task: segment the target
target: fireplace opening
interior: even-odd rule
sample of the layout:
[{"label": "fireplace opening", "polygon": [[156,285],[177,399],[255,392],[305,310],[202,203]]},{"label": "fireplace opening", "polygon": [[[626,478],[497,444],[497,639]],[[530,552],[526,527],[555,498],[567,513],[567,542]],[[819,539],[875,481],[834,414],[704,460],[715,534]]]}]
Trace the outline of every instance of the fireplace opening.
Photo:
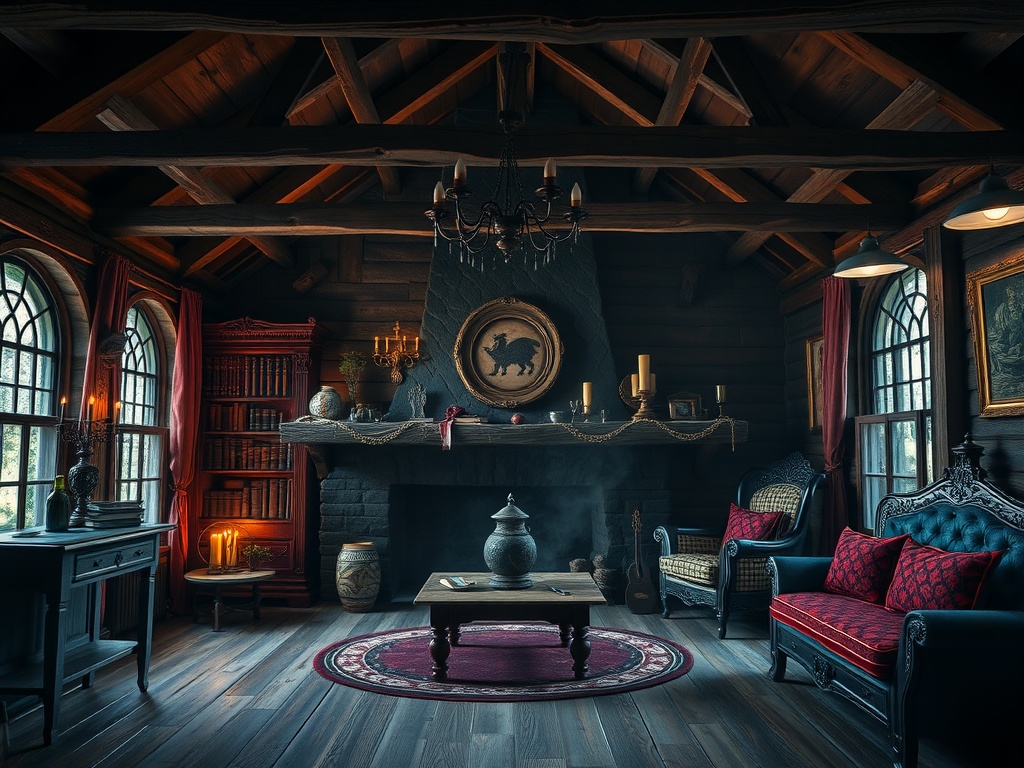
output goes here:
[{"label": "fireplace opening", "polygon": [[483,557],[484,543],[497,524],[490,517],[506,506],[509,493],[513,495],[515,505],[530,517],[525,522],[537,545],[537,559],[532,571],[569,571],[569,561],[576,558],[590,558],[594,550],[594,523],[604,519],[603,497],[594,487],[552,486],[503,489],[494,485],[480,486],[392,485],[390,490],[389,543],[393,593],[398,600],[411,600],[432,571],[458,574],[489,571]]}]

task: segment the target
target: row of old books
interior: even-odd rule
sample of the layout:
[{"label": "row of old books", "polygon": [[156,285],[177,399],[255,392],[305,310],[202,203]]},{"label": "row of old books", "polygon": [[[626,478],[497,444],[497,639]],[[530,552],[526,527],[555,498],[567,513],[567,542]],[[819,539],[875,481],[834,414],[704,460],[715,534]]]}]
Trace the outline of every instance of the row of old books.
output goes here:
[{"label": "row of old books", "polygon": [[219,403],[209,403],[207,411],[207,430],[212,431],[277,431],[285,415],[280,410],[244,403],[225,404]]},{"label": "row of old books", "polygon": [[272,478],[245,483],[242,487],[219,490],[207,490],[203,496],[203,516],[209,518],[290,519],[291,480],[287,479]]},{"label": "row of old books", "polygon": [[216,397],[290,397],[292,393],[292,357],[285,355],[213,355],[204,357],[204,395]]},{"label": "row of old books", "polygon": [[132,501],[96,501],[87,503],[86,507],[84,524],[86,528],[100,529],[128,527],[141,525],[144,512],[143,503],[140,499]]},{"label": "row of old books", "polygon": [[247,438],[208,438],[203,445],[203,468],[209,470],[236,470],[281,471],[292,470],[292,453],[290,444],[273,443]]}]

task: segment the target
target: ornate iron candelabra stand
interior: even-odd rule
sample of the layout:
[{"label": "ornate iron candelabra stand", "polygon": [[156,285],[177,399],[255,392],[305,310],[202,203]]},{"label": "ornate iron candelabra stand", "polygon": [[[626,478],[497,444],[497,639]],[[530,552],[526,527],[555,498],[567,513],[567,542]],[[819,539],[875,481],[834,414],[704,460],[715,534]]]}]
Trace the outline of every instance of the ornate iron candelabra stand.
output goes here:
[{"label": "ornate iron candelabra stand", "polygon": [[654,410],[649,406],[648,402],[655,394],[655,390],[638,390],[635,396],[640,404],[638,409],[632,418],[633,421],[644,420],[650,420],[656,418]]},{"label": "ornate iron candelabra stand", "polygon": [[77,458],[77,463],[71,467],[67,474],[67,484],[73,496],[74,501],[69,527],[83,527],[86,519],[86,508],[99,479],[99,469],[90,462],[97,444],[106,442],[113,435],[113,425],[111,421],[67,421],[56,425],[59,439],[74,445]]},{"label": "ornate iron candelabra stand", "polygon": [[398,321],[393,327],[394,335],[390,337],[383,337],[383,350],[381,350],[381,337],[374,337],[374,363],[380,367],[391,368],[390,376],[392,383],[397,384],[401,383],[403,378],[402,367],[412,367],[419,356],[419,336],[414,337],[412,345],[410,345],[407,336],[402,335]]}]

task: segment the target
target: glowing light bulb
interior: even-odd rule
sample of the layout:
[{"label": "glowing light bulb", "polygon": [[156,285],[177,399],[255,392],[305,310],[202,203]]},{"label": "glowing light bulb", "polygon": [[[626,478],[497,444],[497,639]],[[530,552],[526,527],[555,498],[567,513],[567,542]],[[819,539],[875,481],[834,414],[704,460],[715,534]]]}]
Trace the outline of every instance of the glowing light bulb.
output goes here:
[{"label": "glowing light bulb", "polygon": [[1001,207],[997,208],[992,208],[983,210],[982,213],[986,218],[993,221],[1001,219],[1006,216],[1009,211],[1009,207]]}]

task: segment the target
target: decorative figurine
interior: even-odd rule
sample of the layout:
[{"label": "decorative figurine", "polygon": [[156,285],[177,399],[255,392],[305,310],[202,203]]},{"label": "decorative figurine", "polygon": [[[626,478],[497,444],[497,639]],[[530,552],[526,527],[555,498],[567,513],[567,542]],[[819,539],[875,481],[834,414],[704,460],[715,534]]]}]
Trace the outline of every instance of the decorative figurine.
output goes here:
[{"label": "decorative figurine", "polygon": [[411,419],[426,419],[424,410],[426,402],[426,394],[424,386],[420,383],[410,388],[408,395],[410,406]]}]

